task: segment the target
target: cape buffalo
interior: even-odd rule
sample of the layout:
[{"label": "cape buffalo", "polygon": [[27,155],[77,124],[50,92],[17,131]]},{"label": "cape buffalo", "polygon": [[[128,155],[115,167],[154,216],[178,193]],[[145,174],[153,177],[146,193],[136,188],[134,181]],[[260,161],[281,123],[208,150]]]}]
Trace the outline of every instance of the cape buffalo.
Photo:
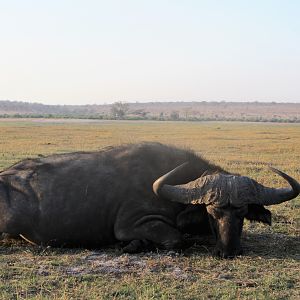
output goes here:
[{"label": "cape buffalo", "polygon": [[167,249],[184,247],[183,233],[206,234],[213,232],[216,238],[215,254],[222,257],[232,257],[241,253],[240,240],[244,218],[271,224],[271,213],[263,206],[282,203],[296,197],[300,191],[300,186],[297,181],[279,170],[272,169],[289,183],[290,187],[277,189],[265,187],[254,180],[244,176],[230,174],[221,168],[210,163],[193,152],[157,143],[143,143],[106,148],[98,152],[80,152],[54,155],[21,161],[0,173],[0,232],[21,236],[28,240],[37,244],[59,246],[98,247],[124,241],[124,252],[134,252],[145,250],[149,245]]}]

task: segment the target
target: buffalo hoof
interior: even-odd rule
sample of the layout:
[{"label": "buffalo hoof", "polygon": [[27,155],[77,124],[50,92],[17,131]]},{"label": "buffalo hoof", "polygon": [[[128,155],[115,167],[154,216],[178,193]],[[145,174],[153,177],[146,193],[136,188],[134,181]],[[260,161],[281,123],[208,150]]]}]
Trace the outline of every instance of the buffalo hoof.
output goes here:
[{"label": "buffalo hoof", "polygon": [[154,250],[155,248],[151,242],[146,240],[132,240],[126,246],[122,248],[122,252],[125,253],[137,253],[141,252]]}]

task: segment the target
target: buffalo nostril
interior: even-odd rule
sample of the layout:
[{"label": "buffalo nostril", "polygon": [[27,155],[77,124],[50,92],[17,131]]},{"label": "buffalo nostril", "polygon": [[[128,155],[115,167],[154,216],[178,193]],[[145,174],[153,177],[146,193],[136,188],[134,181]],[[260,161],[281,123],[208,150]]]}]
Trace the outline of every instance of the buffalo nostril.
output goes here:
[{"label": "buffalo nostril", "polygon": [[234,259],[235,258],[237,254],[235,253],[231,253],[224,251],[226,252],[222,252],[221,255],[221,257],[225,259]]}]

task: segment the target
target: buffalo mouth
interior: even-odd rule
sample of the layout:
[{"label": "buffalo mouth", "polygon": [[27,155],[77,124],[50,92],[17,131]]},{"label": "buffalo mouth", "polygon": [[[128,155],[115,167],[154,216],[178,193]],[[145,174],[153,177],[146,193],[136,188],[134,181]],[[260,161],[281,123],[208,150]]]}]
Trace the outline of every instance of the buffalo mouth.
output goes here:
[{"label": "buffalo mouth", "polygon": [[220,258],[227,259],[233,259],[243,254],[243,251],[241,247],[240,249],[233,251],[228,251],[221,249],[217,247],[216,247],[213,252],[213,255]]},{"label": "buffalo mouth", "polygon": [[220,258],[228,259],[232,259],[243,254],[243,250],[240,244],[240,239],[239,239],[232,245],[225,245],[221,242],[223,241],[219,239],[218,241],[217,239],[216,245],[213,251],[213,255]]}]

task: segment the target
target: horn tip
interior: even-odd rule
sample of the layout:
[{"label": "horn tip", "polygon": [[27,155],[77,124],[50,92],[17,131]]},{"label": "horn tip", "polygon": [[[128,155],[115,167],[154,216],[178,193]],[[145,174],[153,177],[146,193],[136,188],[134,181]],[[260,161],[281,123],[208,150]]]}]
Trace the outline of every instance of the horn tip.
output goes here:
[{"label": "horn tip", "polygon": [[282,176],[284,173],[278,169],[274,167],[273,168],[270,164],[268,167],[268,168],[275,173]]},{"label": "horn tip", "polygon": [[153,191],[156,196],[158,196],[159,183],[157,179],[153,184],[152,187]]}]

